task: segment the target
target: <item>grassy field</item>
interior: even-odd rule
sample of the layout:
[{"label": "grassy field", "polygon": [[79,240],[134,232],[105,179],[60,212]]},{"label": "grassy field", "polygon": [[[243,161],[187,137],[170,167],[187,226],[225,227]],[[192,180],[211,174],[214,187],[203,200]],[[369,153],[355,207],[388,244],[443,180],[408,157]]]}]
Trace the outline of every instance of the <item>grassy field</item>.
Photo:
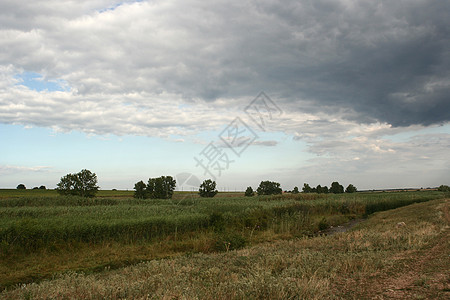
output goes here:
[{"label": "grassy field", "polygon": [[306,194],[243,198],[242,193],[221,193],[211,199],[202,199],[191,193],[176,193],[173,200],[135,200],[130,191],[101,191],[95,199],[59,196],[52,190],[0,190],[0,230],[1,264],[0,283],[3,288],[19,283],[33,282],[52,277],[56,273],[71,271],[81,271],[87,274],[94,274],[105,269],[114,269],[159,258],[199,253],[225,252],[267,242],[300,239],[305,236],[312,236],[322,229],[345,222],[350,219],[359,218],[375,212],[445,197],[441,192],[362,193],[338,195]]}]

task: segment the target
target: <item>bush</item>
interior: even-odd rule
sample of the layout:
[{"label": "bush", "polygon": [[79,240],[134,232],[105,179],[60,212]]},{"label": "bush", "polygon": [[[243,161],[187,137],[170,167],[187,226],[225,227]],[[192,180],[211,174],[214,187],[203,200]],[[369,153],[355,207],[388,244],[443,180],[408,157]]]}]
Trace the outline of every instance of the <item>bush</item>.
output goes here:
[{"label": "bush", "polygon": [[24,184],[20,184],[15,188],[20,189],[26,189],[26,186]]},{"label": "bush", "polygon": [[240,249],[246,246],[248,242],[246,238],[239,234],[235,233],[225,233],[217,236],[215,246],[216,251],[227,251]]},{"label": "bush", "polygon": [[323,217],[320,221],[318,225],[319,230],[324,230],[329,228],[329,225],[327,219]]}]

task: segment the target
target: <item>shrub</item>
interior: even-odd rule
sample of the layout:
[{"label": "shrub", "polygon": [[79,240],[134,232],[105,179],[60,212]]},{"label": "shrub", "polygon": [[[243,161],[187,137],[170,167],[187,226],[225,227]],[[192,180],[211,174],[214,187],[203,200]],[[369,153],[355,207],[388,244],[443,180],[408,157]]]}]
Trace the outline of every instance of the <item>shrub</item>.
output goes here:
[{"label": "shrub", "polygon": [[320,230],[324,230],[330,227],[329,226],[327,219],[323,217],[320,221],[318,225],[319,229]]},{"label": "shrub", "polygon": [[26,186],[24,184],[20,184],[15,188],[20,189],[26,189]]},{"label": "shrub", "polygon": [[225,233],[218,235],[216,239],[215,248],[218,251],[227,251],[240,249],[246,246],[248,242],[246,238],[239,234],[235,233]]}]

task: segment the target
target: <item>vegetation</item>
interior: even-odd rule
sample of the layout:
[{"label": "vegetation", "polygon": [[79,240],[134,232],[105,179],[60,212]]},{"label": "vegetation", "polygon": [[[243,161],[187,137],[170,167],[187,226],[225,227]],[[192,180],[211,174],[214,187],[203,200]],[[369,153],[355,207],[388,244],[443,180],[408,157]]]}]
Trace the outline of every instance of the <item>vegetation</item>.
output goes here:
[{"label": "vegetation", "polygon": [[[332,182],[330,189],[326,186],[317,185],[315,188],[311,188],[309,184],[305,183],[304,184],[302,190],[303,193],[315,193],[322,194],[332,193],[337,194],[344,193],[344,187],[337,182]],[[349,185],[345,191],[348,193],[353,193],[357,191],[356,187],[351,184],[349,184]]]},{"label": "vegetation", "polygon": [[304,183],[302,190],[303,193],[312,193],[313,191],[311,187],[308,185],[310,184]]},{"label": "vegetation", "polygon": [[261,182],[258,188],[257,187],[257,192],[258,196],[265,195],[272,195],[281,194],[282,192],[282,190],[280,186],[280,183],[269,181],[261,181]]},{"label": "vegetation", "polygon": [[199,195],[202,197],[214,197],[218,192],[216,189],[216,182],[209,179],[208,179],[204,181],[203,182],[200,186],[199,191]]},{"label": "vegetation", "polygon": [[331,186],[329,190],[330,193],[338,194],[340,193],[344,193],[344,187],[337,182],[333,182],[331,185]]},{"label": "vegetation", "polygon": [[251,186],[247,187],[247,188],[244,195],[248,197],[250,197],[254,196],[255,193],[254,192]]},{"label": "vegetation", "polygon": [[348,193],[353,193],[357,192],[357,188],[351,184],[349,184],[346,189],[345,192]]},{"label": "vegetation", "polygon": [[20,189],[26,189],[26,186],[24,184],[20,184],[15,188]]},{"label": "vegetation", "polygon": [[[397,193],[372,193],[313,195],[280,195],[255,198],[234,197],[219,200],[197,198],[192,204],[194,211],[212,212],[207,219],[209,224],[218,229],[202,236],[197,245],[206,244],[220,246],[224,253],[189,253],[169,259],[144,261],[116,270],[109,270],[111,263],[104,264],[94,272],[66,272],[37,284],[24,284],[4,291],[0,297],[6,299],[106,299],[170,299],[174,298],[195,299],[364,299],[368,296],[376,298],[420,299],[445,299],[448,294],[446,275],[449,267],[448,213],[450,208],[448,200],[435,200],[377,214],[352,231],[330,236],[302,237],[286,240],[276,240],[276,234],[292,233],[315,220],[325,227],[334,224],[334,216],[339,214],[336,210],[355,212],[370,204],[375,205],[378,201],[391,202],[399,205],[442,197],[442,193],[432,192],[401,192]],[[247,206],[251,207],[250,211],[242,216],[240,220],[256,220],[255,225],[267,221],[266,229],[228,230],[228,222]],[[124,252],[138,254],[138,249],[150,253],[159,248],[151,248],[145,244],[124,244],[115,253],[115,243],[103,243],[114,255],[107,255],[105,263]],[[167,201],[147,200],[135,206],[156,208],[168,205]],[[66,261],[80,263],[78,253],[86,249],[79,245],[76,252],[71,251]],[[11,267],[4,274],[11,274],[13,267],[19,266],[17,261],[3,259],[1,268]],[[91,243],[89,255],[98,259],[106,254]],[[34,271],[41,272],[37,266],[49,252],[39,252],[35,257]],[[175,236],[171,239],[166,239],[157,245],[170,245],[175,243]],[[121,198],[116,205],[118,211],[126,211]],[[252,247],[230,252],[232,243],[237,248],[247,245]],[[271,212],[271,218],[264,219],[262,212]],[[403,228],[396,225],[400,222],[406,223]],[[256,246],[250,246],[258,241],[264,241]],[[133,200],[126,204],[133,208]],[[190,239],[184,236],[184,244]],[[145,256],[140,256],[139,260],[145,260]],[[55,250],[60,255],[62,250]]]},{"label": "vegetation", "polygon": [[145,183],[142,180],[138,182],[135,185],[134,190],[135,188],[134,197],[140,199],[144,199],[148,198],[148,195],[146,187],[147,187]]},{"label": "vegetation", "polygon": [[450,187],[447,185],[442,185],[440,186],[439,186],[437,190],[443,192],[450,192]]},{"label": "vegetation", "polygon": [[173,195],[176,185],[176,181],[170,176],[163,176],[156,178],[149,178],[147,185],[142,181],[137,182],[134,188],[135,192],[134,193],[134,197],[140,199],[145,199],[149,198],[154,199],[172,199]]},{"label": "vegetation", "polygon": [[68,174],[62,177],[56,188],[59,194],[64,195],[69,195],[94,198],[99,188],[97,185],[97,178],[96,174],[88,170],[84,169],[79,172],[75,174]]}]

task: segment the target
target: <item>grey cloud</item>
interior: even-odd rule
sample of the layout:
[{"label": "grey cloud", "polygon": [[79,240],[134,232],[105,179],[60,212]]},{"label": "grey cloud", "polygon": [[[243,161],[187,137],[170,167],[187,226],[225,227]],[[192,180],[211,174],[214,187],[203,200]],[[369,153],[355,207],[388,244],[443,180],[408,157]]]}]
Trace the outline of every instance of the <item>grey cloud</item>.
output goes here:
[{"label": "grey cloud", "polygon": [[263,146],[272,147],[277,145],[278,143],[278,142],[273,140],[267,141],[261,141],[257,140],[253,142],[252,141],[252,145],[259,146]]},{"label": "grey cloud", "polygon": [[108,98],[114,98],[120,103],[130,94],[141,95],[133,106],[148,106],[153,104],[142,95],[152,95],[152,100],[159,95],[170,94],[173,102],[198,101],[215,104],[220,99],[235,103],[235,99],[253,99],[262,89],[293,112],[322,113],[359,123],[386,122],[394,126],[425,125],[448,122],[450,118],[450,102],[448,98],[450,90],[450,23],[446,13],[450,8],[448,1],[309,1],[218,1],[213,4],[199,1],[125,3],[113,9],[119,1],[99,1],[82,4],[72,1],[22,1],[2,5],[0,39],[2,46],[0,53],[0,65],[12,65],[18,70],[35,71],[51,78],[64,79],[73,89],[74,99],[87,99],[96,104],[91,106],[99,111],[109,107]]}]

